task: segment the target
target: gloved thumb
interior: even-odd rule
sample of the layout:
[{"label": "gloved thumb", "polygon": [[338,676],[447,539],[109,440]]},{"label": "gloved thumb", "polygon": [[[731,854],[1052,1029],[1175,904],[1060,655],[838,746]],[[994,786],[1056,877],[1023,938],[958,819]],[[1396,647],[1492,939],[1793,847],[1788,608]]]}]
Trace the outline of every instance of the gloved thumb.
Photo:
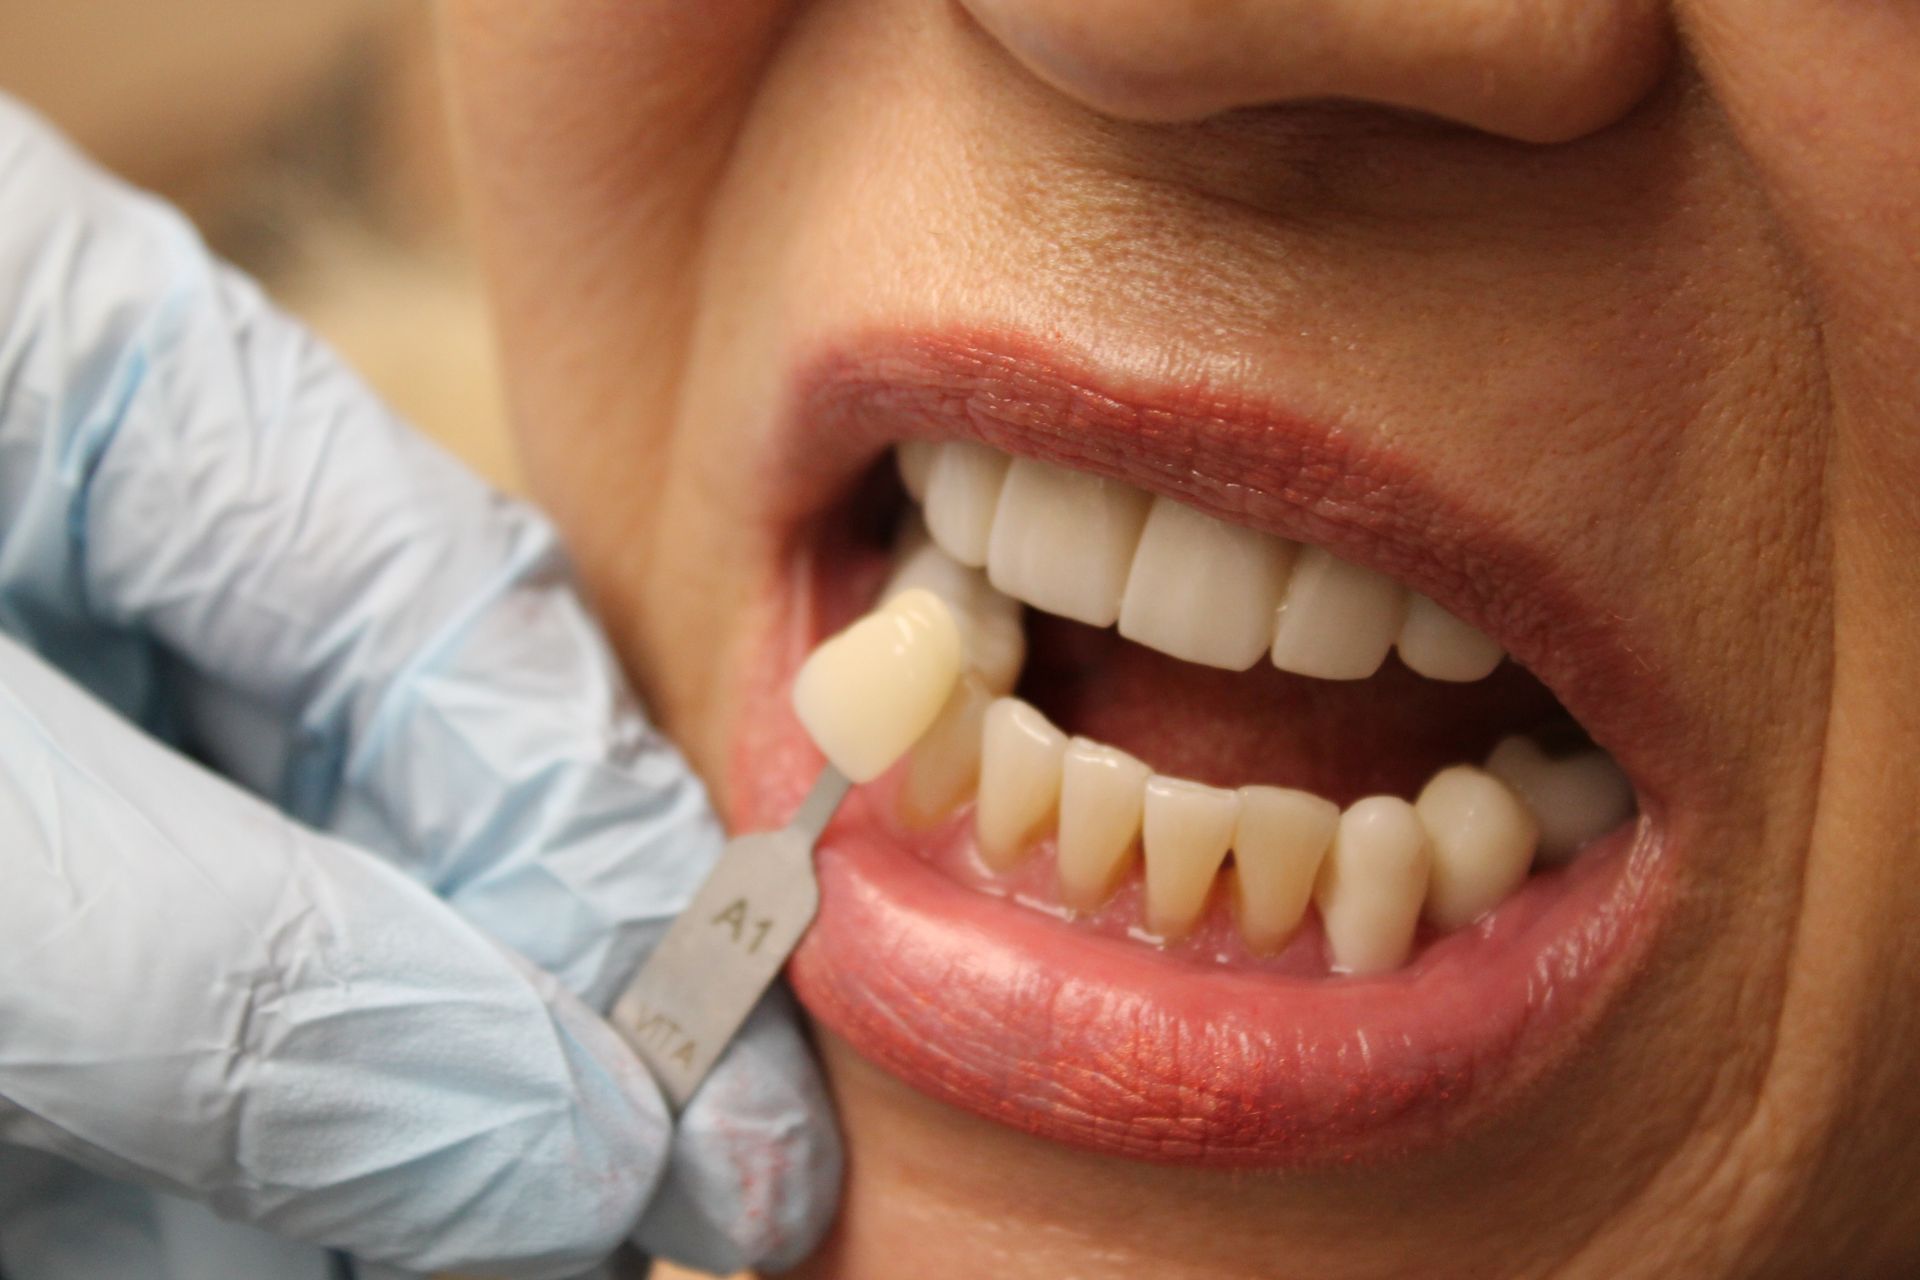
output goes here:
[{"label": "gloved thumb", "polygon": [[414,1270],[467,1269],[530,1277],[578,1274],[613,1248],[632,1226],[660,1176],[669,1138],[666,1113],[648,1075],[612,1031],[557,982],[490,942],[424,889],[372,856],[309,831],[133,730],[21,647],[0,638],[0,1089],[0,1141],[36,1147],[105,1173],[201,1200],[221,1215]]}]

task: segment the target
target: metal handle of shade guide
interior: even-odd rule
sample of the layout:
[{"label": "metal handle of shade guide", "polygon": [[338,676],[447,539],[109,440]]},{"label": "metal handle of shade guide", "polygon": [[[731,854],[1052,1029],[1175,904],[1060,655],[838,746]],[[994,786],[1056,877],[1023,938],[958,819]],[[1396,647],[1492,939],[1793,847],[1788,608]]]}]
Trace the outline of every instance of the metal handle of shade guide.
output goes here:
[{"label": "metal handle of shade guide", "polygon": [[677,1115],[685,1106],[783,966],[813,920],[819,904],[813,865],[813,848],[852,785],[831,764],[825,768],[790,822],[779,830],[741,835],[729,841],[711,872],[615,1004],[611,1018],[614,1027],[649,1067]]}]

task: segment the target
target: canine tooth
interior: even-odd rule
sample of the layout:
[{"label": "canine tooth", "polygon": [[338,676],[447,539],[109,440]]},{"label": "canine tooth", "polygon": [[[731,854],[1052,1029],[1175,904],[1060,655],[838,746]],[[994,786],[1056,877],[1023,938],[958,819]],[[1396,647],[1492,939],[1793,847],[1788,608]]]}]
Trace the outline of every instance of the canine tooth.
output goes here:
[{"label": "canine tooth", "polygon": [[926,494],[927,482],[937,447],[933,442],[922,440],[906,440],[898,443],[895,448],[895,460],[902,481],[909,494],[917,501],[924,502]]},{"label": "canine tooth", "polygon": [[1057,849],[1057,869],[1061,898],[1069,906],[1090,910],[1111,895],[1140,833],[1145,789],[1151,771],[1144,763],[1116,748],[1078,737],[1069,742],[1064,756]]},{"label": "canine tooth", "polygon": [[925,732],[939,713],[962,669],[961,634],[947,606],[927,590],[905,590],[811,652],[792,685],[792,703],[798,718],[828,760],[855,783],[870,781],[888,768]]},{"label": "canine tooth", "polygon": [[910,525],[899,539],[902,552],[882,597],[916,586],[930,591],[948,604],[960,629],[968,666],[979,672],[995,693],[1007,693],[1016,683],[1025,660],[1026,644],[1019,602],[992,589],[981,571],[960,563]]},{"label": "canine tooth", "polygon": [[977,567],[986,564],[989,541],[1009,464],[1008,456],[992,448],[966,441],[949,441],[938,444],[927,474],[923,511],[932,537],[959,562]]},{"label": "canine tooth", "polygon": [[987,560],[988,577],[995,588],[1043,610],[1100,628],[1115,623],[1132,558],[1146,514],[1149,496],[1129,485],[1021,458],[1010,466],[994,519]]},{"label": "canine tooth", "polygon": [[1459,620],[1423,595],[1410,592],[1407,610],[1398,635],[1397,647],[1404,665],[1424,676],[1444,681],[1469,682],[1484,678],[1497,667],[1505,655],[1500,646],[1479,630]]},{"label": "canine tooth", "polygon": [[911,826],[930,827],[945,819],[978,788],[985,712],[994,695],[978,673],[968,672],[963,675],[934,722],[910,752],[898,802],[901,815]]},{"label": "canine tooth", "polygon": [[1002,697],[993,701],[986,710],[983,725],[979,791],[975,813],[978,845],[983,858],[998,871],[1014,865],[1054,814],[1060,791],[1066,737],[1035,708],[1019,699]]},{"label": "canine tooth", "polygon": [[1182,779],[1154,775],[1146,782],[1143,809],[1146,921],[1150,930],[1166,938],[1186,933],[1200,918],[1216,876],[1230,846],[1239,812],[1239,796],[1234,792]]},{"label": "canine tooth", "polygon": [[1342,814],[1316,885],[1315,896],[1336,967],[1355,974],[1378,973],[1396,968],[1406,959],[1420,915],[1429,872],[1430,853],[1424,829],[1412,806],[1397,797],[1375,796],[1358,800]]},{"label": "canine tooth", "polygon": [[1240,788],[1240,811],[1232,843],[1237,885],[1239,923],[1243,937],[1255,951],[1275,951],[1295,932],[1313,892],[1316,877],[1341,815],[1337,804],[1304,791],[1268,786],[1251,786]]},{"label": "canine tooth", "polygon": [[1378,669],[1398,633],[1405,608],[1405,589],[1382,575],[1340,560],[1319,548],[1306,547],[1300,555],[1280,605],[1270,655],[1274,665],[1302,675],[1326,679],[1356,679],[1368,677]]},{"label": "canine tooth", "polygon": [[1272,639],[1275,611],[1284,589],[1296,545],[1257,531],[1224,523],[1164,497],[1154,498],[1132,560],[1119,615],[1119,634],[1186,661],[1232,670],[1246,670],[1259,661]]},{"label": "canine tooth", "polygon": [[1467,764],[1441,770],[1425,786],[1414,804],[1433,850],[1425,910],[1426,919],[1444,930],[1459,929],[1499,903],[1526,878],[1538,835],[1538,824],[1519,797],[1494,775]]},{"label": "canine tooth", "polygon": [[1539,822],[1539,859],[1546,864],[1565,863],[1587,842],[1607,833],[1631,816],[1636,806],[1631,785],[1609,755],[1595,748],[1562,758],[1548,757],[1532,739],[1516,735],[1503,739],[1488,757],[1486,769],[1514,790]]}]

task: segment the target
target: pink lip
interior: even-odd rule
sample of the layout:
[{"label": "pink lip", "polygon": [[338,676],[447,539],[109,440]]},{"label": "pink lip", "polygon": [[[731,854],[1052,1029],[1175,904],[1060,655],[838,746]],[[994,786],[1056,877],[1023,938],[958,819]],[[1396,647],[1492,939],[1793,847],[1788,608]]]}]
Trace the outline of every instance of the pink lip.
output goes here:
[{"label": "pink lip", "polygon": [[735,829],[770,827],[795,807],[821,762],[787,708],[786,687],[807,650],[860,608],[874,568],[836,555],[817,517],[889,443],[904,437],[967,438],[1115,477],[1384,570],[1488,630],[1544,681],[1641,786],[1642,817],[1561,872],[1537,877],[1483,922],[1426,948],[1407,969],[1381,978],[1322,980],[1207,966],[1080,928],[964,886],[896,846],[871,794],[856,792],[819,848],[822,912],[789,971],[806,1008],[869,1059],[931,1096],[1039,1136],[1136,1159],[1243,1166],[1359,1159],[1455,1133],[1570,1056],[1651,945],[1672,894],[1662,781],[1681,771],[1684,746],[1661,733],[1666,702],[1619,618],[1579,600],[1549,565],[1487,515],[1427,488],[1407,461],[1291,415],[1174,392],[1124,392],[1016,342],[889,335],[841,348],[805,369],[770,493],[793,556],[772,593],[772,625],[737,718],[730,793]]}]

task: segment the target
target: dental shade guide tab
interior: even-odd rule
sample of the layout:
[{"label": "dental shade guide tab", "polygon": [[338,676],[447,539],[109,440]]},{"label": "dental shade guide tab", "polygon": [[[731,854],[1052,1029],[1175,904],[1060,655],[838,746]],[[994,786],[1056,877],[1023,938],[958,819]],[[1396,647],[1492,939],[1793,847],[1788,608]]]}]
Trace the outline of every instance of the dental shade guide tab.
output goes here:
[{"label": "dental shade guide tab", "polygon": [[780,830],[744,835],[730,841],[712,871],[612,1009],[611,1023],[653,1074],[675,1115],[682,1111],[802,938],[818,907],[818,890],[812,863],[813,845],[852,784],[830,765],[824,770],[792,823]]},{"label": "dental shade guide tab", "polygon": [[676,1115],[686,1105],[805,934],[819,906],[812,850],[853,784],[876,777],[913,746],[938,714],[962,674],[959,635],[946,606],[926,591],[906,591],[815,650],[795,681],[795,709],[830,761],[784,828],[739,836],[728,842],[713,870],[613,1007],[611,1023],[652,1072]]},{"label": "dental shade guide tab", "polygon": [[803,727],[829,761],[856,783],[872,781],[900,758],[933,724],[961,676],[965,658],[960,629],[948,605],[924,587],[911,587],[890,597],[885,603],[815,649],[796,676],[792,695],[793,707]]}]

